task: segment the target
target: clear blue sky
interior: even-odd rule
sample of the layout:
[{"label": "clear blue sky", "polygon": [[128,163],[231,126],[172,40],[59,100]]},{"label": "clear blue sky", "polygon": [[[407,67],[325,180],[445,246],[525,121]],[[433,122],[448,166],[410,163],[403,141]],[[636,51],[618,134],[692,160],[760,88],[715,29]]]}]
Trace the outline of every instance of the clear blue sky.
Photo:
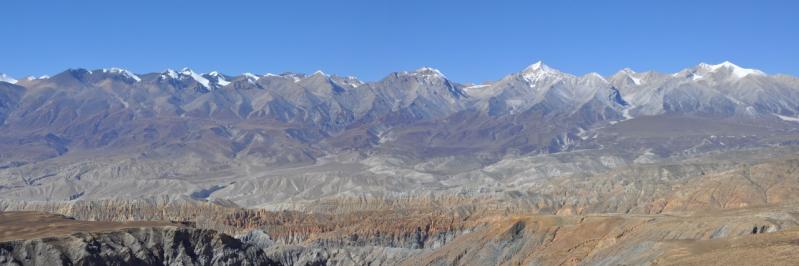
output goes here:
[{"label": "clear blue sky", "polygon": [[462,82],[477,82],[497,79],[539,60],[564,71],[579,74],[595,71],[605,75],[623,68],[672,72],[702,62],[717,63],[728,59],[742,66],[761,69],[769,73],[799,74],[799,1],[436,1],[432,0],[404,1],[362,0],[358,1],[70,1],[4,0],[0,2],[0,72],[17,77],[57,73],[68,68],[96,68],[118,66],[140,73],[189,67],[202,72],[216,70],[233,75],[248,71],[257,73],[293,71],[309,73],[319,69],[332,74],[357,76],[365,80],[377,80],[391,72],[429,66],[441,69],[451,79]]}]

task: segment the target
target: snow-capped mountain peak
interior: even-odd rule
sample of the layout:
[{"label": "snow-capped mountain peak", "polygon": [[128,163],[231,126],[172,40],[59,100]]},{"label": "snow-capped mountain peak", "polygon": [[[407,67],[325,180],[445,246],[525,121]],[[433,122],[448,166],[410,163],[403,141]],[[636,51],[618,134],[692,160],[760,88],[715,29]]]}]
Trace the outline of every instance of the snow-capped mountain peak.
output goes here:
[{"label": "snow-capped mountain peak", "polygon": [[316,71],[311,75],[318,75],[326,77],[328,77],[330,76],[321,70],[318,70]]},{"label": "snow-capped mountain peak", "polygon": [[530,72],[545,71],[549,71],[552,69],[551,68],[544,64],[543,61],[537,61],[536,63],[532,64],[525,68],[524,72]]},{"label": "snow-capped mountain peak", "polygon": [[603,76],[596,72],[591,72],[587,74],[586,73],[585,78],[589,79],[593,79],[600,80],[606,82],[608,81],[603,77]]},{"label": "snow-capped mountain peak", "polygon": [[103,68],[102,71],[104,73],[108,73],[119,74],[125,77],[133,80],[140,83],[141,79],[136,75],[128,70],[116,67],[111,67],[113,68]]},{"label": "snow-capped mountain peak", "polygon": [[223,87],[228,85],[232,82],[227,81],[224,75],[219,73],[218,71],[213,71],[209,73],[206,75],[215,81],[213,82]]},{"label": "snow-capped mountain peak", "polygon": [[429,76],[445,78],[447,77],[439,70],[431,67],[425,67],[427,66],[414,70],[413,74],[424,76]]},{"label": "snow-capped mountain peak", "polygon": [[640,85],[644,83],[644,79],[642,79],[640,74],[630,68],[624,68],[612,76],[611,78],[615,80],[620,79],[624,79],[628,80],[634,84],[635,85]]},{"label": "snow-capped mountain peak", "polygon": [[271,77],[277,77],[290,79],[295,83],[299,82],[307,76],[305,74],[289,72],[284,72],[286,73],[276,74],[268,73],[264,76]]},{"label": "snow-capped mountain peak", "polygon": [[766,76],[766,73],[756,69],[747,69],[734,64],[728,61],[725,61],[719,64],[713,64],[701,63],[692,68],[685,69],[679,72],[672,74],[672,77],[679,78],[686,78],[695,81],[701,80],[722,81],[734,81],[751,75],[756,76]]},{"label": "snow-capped mountain peak", "polygon": [[256,81],[260,79],[260,77],[254,74],[249,72],[246,72],[241,75],[245,76],[247,79],[251,80]]},{"label": "snow-capped mountain peak", "polygon": [[242,74],[246,79],[248,83],[255,85],[256,83],[260,78],[260,77],[250,72],[246,72]]},{"label": "snow-capped mountain peak", "polygon": [[700,63],[697,70],[700,70],[711,73],[716,73],[723,70],[729,71],[733,76],[737,78],[741,78],[745,77],[749,75],[766,75],[765,73],[759,70],[753,69],[749,69],[741,67],[729,61],[725,61],[719,64],[712,65],[704,63]]},{"label": "snow-capped mountain peak", "polygon": [[179,77],[179,75],[175,70],[171,69],[166,69],[163,73],[162,71],[160,78],[163,79],[171,78],[172,79],[178,79]]},{"label": "snow-capped mountain peak", "polygon": [[539,61],[525,68],[520,74],[523,79],[530,83],[535,83],[540,80],[544,78],[551,77],[559,77],[564,74],[558,70],[545,65],[542,61]]},{"label": "snow-capped mountain peak", "polygon": [[352,76],[347,76],[340,79],[342,82],[343,83],[349,86],[354,88],[360,86],[364,84],[364,82],[363,82],[356,77]]},{"label": "snow-capped mountain peak", "polygon": [[6,74],[0,74],[0,82],[5,82],[14,84],[18,82],[19,81],[11,77]]},{"label": "snow-capped mountain peak", "polygon": [[539,61],[526,67],[522,72],[523,74],[527,74],[528,75],[541,73],[554,74],[561,73],[559,70],[552,68],[547,65],[542,62],[544,61]]},{"label": "snow-capped mountain peak", "polygon": [[189,68],[185,67],[181,70],[180,74],[185,76],[189,76],[196,81],[206,88],[210,89],[211,88],[210,83],[210,81],[204,77],[202,75],[195,72]]}]

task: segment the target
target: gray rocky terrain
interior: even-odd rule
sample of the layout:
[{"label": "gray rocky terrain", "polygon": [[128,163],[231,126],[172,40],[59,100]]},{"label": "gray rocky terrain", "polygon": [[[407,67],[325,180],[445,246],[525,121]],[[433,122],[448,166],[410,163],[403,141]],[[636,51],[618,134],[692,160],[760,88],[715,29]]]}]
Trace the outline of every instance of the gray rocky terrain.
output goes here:
[{"label": "gray rocky terrain", "polygon": [[280,265],[268,258],[261,249],[245,244],[234,238],[211,230],[202,230],[175,226],[131,227],[143,224],[133,224],[76,221],[53,215],[47,215],[39,213],[10,212],[0,214],[0,224],[4,229],[0,244],[0,263],[4,265]]}]

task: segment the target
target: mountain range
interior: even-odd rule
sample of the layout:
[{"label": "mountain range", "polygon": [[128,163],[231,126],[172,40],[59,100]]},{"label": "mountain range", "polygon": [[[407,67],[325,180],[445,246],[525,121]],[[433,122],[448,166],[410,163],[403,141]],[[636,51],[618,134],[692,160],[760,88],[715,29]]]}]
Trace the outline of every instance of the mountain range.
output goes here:
[{"label": "mountain range", "polygon": [[712,65],[703,63],[676,73],[641,72],[625,69],[606,77],[593,73],[576,77],[538,62],[518,72],[484,84],[462,84],[447,78],[441,71],[429,67],[393,73],[374,83],[318,72],[309,75],[294,73],[230,76],[216,72],[197,73],[187,68],[140,75],[121,68],[90,70],[73,68],[49,77],[15,79],[3,74],[0,89],[0,185],[4,198],[34,200],[71,200],[82,198],[146,197],[167,194],[203,199],[227,199],[243,206],[268,206],[329,197],[368,195],[399,195],[423,191],[469,190],[500,185],[519,184],[569,171],[548,165],[533,174],[512,165],[535,158],[559,158],[567,169],[590,163],[579,172],[610,169],[623,165],[685,159],[702,153],[794,144],[799,116],[799,78],[785,75],[769,75],[728,62]]}]

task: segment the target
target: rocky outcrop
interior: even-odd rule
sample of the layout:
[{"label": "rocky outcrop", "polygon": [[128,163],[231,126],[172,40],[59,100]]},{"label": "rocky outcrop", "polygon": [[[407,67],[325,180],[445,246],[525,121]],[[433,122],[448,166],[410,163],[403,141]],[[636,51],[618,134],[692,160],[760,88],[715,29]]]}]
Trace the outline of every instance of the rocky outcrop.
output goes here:
[{"label": "rocky outcrop", "polygon": [[151,228],[134,228],[102,233],[76,233],[68,236],[21,240],[0,243],[0,263],[7,265],[278,265],[265,255],[263,250],[244,244],[232,237],[209,230],[172,227],[155,227]]},{"label": "rocky outcrop", "polygon": [[423,254],[428,250],[381,247],[377,246],[357,247],[346,246],[338,247],[314,247],[292,246],[277,246],[266,250],[268,256],[284,265],[337,265],[348,266],[371,265],[399,265],[403,260]]},{"label": "rocky outcrop", "polygon": [[275,265],[260,248],[244,243],[237,239],[213,230],[188,228],[181,225],[171,225],[167,222],[117,222],[83,221],[64,216],[33,212],[0,212],[0,265]]},{"label": "rocky outcrop", "polygon": [[105,233],[77,233],[69,236],[27,240],[22,240],[0,243],[0,262],[9,265],[276,265],[260,249],[245,245],[235,238],[212,231],[172,227],[158,227],[154,228],[137,228]]}]

